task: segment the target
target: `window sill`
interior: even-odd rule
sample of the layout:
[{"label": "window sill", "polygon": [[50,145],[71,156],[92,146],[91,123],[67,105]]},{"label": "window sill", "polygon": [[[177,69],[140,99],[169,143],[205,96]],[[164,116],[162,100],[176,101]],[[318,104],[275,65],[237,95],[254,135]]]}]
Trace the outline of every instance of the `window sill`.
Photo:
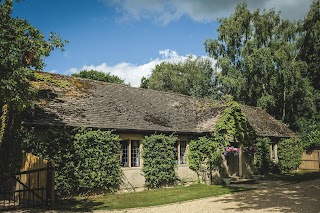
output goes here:
[{"label": "window sill", "polygon": [[140,166],[138,167],[121,167],[122,170],[140,170],[143,168]]}]

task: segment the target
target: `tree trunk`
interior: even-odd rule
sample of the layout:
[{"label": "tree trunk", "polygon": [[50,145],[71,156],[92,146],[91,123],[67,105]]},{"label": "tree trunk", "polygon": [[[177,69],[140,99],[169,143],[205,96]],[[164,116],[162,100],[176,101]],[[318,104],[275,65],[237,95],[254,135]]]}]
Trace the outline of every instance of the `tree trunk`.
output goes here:
[{"label": "tree trunk", "polygon": [[20,111],[12,109],[8,103],[2,107],[1,125],[0,132],[0,172],[12,173],[19,169],[21,157],[21,142],[19,139],[19,133],[21,126],[21,115]]},{"label": "tree trunk", "polygon": [[0,124],[0,146],[3,142],[3,139],[5,134],[8,122],[8,114],[9,114],[8,110],[8,106],[9,105],[5,104],[1,106],[0,111],[1,109]]},{"label": "tree trunk", "polygon": [[283,99],[283,103],[282,116],[282,120],[284,123],[285,119],[286,113],[285,107],[286,109],[286,89],[284,87]]}]

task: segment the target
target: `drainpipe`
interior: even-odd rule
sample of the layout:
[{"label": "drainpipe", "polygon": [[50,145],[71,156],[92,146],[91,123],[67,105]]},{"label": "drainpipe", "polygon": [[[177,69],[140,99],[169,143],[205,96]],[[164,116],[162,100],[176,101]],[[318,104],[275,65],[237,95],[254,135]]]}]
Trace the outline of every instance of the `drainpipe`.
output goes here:
[{"label": "drainpipe", "polygon": [[241,142],[239,142],[239,149],[240,147],[239,152],[239,175],[242,179],[243,175],[243,148],[244,150],[243,143]]}]

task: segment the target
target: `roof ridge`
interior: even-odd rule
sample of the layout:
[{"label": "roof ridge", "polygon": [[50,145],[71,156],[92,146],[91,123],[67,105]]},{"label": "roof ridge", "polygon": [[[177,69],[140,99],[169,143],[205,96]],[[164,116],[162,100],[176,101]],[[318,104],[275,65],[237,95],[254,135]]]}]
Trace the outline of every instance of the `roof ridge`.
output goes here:
[{"label": "roof ridge", "polygon": [[197,99],[200,100],[204,100],[214,102],[219,102],[223,103],[219,100],[212,99],[201,97],[191,96],[179,93],[172,92],[168,91],[164,91],[146,88],[134,87],[130,85],[125,84],[121,84],[109,82],[101,81],[87,78],[83,78],[69,75],[60,74],[56,73],[52,73],[43,71],[39,71],[35,70],[35,72],[38,72],[48,74],[54,76],[59,76],[65,78],[69,78],[80,79],[82,80],[95,82],[101,84],[110,84],[116,86],[129,88],[137,90],[145,90],[159,93],[172,95],[179,96],[187,98]]}]

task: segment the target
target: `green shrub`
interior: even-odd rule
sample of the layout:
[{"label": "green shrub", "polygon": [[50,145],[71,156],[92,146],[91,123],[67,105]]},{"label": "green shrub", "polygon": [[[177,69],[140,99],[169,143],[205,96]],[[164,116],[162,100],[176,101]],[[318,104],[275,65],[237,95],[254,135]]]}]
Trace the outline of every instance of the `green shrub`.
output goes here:
[{"label": "green shrub", "polygon": [[72,194],[76,194],[89,192],[93,190],[99,189],[111,191],[117,188],[121,180],[121,172],[119,160],[120,139],[110,131],[95,131],[88,129],[83,129],[72,131],[66,129],[53,127],[45,131],[37,130],[36,134],[32,133],[28,134],[24,139],[23,144],[23,149],[45,159],[53,159],[58,167],[55,180],[56,184],[56,192],[58,196],[64,196]]},{"label": "green shrub", "polygon": [[256,147],[257,151],[255,154],[255,170],[261,174],[268,174],[271,170],[272,166],[272,162],[270,158],[270,148],[271,142],[269,138],[257,138],[256,143]]},{"label": "green shrub", "polygon": [[177,137],[172,135],[168,136],[161,134],[159,135],[145,136],[142,142],[143,146],[143,151],[142,156],[144,161],[144,165],[142,170],[144,174],[146,187],[151,188],[158,188],[164,186],[173,185],[177,179],[175,170],[176,166],[176,155],[177,151],[175,145],[179,139]]},{"label": "green shrub", "polygon": [[224,110],[222,114],[216,123],[215,128],[214,134],[215,140],[219,140],[219,143],[223,143],[224,146],[229,146],[230,138],[234,138],[238,141],[246,144],[250,144],[255,140],[253,140],[256,136],[254,129],[250,125],[245,115],[242,111],[240,106],[236,101],[232,101],[228,103],[228,107]]},{"label": "green shrub", "polygon": [[191,140],[189,146],[189,156],[188,154],[189,162],[189,168],[196,172],[198,176],[198,181],[200,181],[199,176],[202,175],[203,181],[206,181],[206,177],[209,176],[212,178],[211,175],[212,170],[215,169],[221,170],[221,163],[222,161],[221,154],[223,150],[223,145],[214,140],[214,138],[205,137],[201,137],[196,140]]},{"label": "green shrub", "polygon": [[189,153],[188,157],[189,161],[189,168],[196,172],[199,175],[201,165],[206,159],[210,158],[211,149],[212,145],[213,142],[207,137],[200,137],[199,139],[195,140],[191,140],[189,144]]},{"label": "green shrub", "polygon": [[320,148],[320,130],[318,129],[311,131],[307,136],[307,140],[305,144],[304,144],[306,149],[310,149],[308,150],[315,148]]},{"label": "green shrub", "polygon": [[304,147],[304,149],[309,150],[313,149],[314,148],[320,148],[320,123],[319,121],[310,119],[310,120],[305,119],[301,118],[303,119],[299,119],[298,123],[299,129],[299,134],[301,135]]},{"label": "green shrub", "polygon": [[74,153],[73,157],[74,161],[74,172],[77,183],[77,191],[82,192],[87,192],[94,189],[103,189],[108,191],[112,191],[120,186],[121,176],[121,171],[119,158],[120,146],[120,138],[110,131],[90,130],[80,129],[74,137]]},{"label": "green shrub", "polygon": [[278,167],[281,171],[282,172],[289,172],[295,169],[299,166],[301,162],[301,158],[303,151],[303,146],[301,140],[297,138],[292,138],[288,139],[285,139],[280,141],[278,145]]}]

